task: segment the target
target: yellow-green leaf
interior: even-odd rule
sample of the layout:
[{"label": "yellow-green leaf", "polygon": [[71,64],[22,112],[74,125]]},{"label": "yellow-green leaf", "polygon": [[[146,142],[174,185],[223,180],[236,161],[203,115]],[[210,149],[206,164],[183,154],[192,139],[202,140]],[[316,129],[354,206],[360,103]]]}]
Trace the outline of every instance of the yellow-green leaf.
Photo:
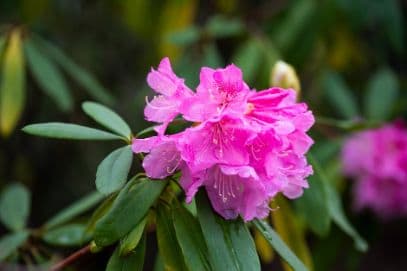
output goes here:
[{"label": "yellow-green leaf", "polygon": [[[271,212],[272,221],[277,232],[285,242],[291,249],[302,261],[309,269],[309,270],[313,270],[313,265],[311,255],[307,243],[306,243],[304,230],[299,223],[293,212],[291,207],[285,199],[281,197],[277,197],[275,200],[278,207],[275,211]],[[293,269],[285,262],[283,262],[284,270],[288,271]]]},{"label": "yellow-green leaf", "polygon": [[24,61],[22,46],[21,34],[19,29],[15,29],[11,34],[6,48],[4,54],[4,59],[2,73],[2,80],[0,90],[0,131],[3,136],[8,136],[14,129],[22,113],[25,101],[25,84]]}]

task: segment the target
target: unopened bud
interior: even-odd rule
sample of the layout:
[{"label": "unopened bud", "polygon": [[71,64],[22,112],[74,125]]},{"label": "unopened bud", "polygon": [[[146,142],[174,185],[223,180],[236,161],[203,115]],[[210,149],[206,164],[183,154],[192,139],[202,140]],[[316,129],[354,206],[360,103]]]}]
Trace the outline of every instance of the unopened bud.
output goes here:
[{"label": "unopened bud", "polygon": [[273,86],[285,88],[290,88],[294,89],[297,93],[297,98],[299,97],[301,88],[299,79],[295,70],[292,66],[287,63],[283,61],[277,61],[274,66],[271,73],[271,86]]}]

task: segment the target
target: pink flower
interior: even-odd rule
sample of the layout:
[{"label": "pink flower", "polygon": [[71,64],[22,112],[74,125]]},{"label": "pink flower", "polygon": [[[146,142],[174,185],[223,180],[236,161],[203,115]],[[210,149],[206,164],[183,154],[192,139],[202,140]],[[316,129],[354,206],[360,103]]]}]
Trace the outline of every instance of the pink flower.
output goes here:
[{"label": "pink flower", "polygon": [[[147,105],[145,112],[148,120],[163,123],[157,130],[159,135],[144,139],[133,139],[133,151],[148,153],[143,162],[143,166],[148,176],[157,179],[162,179],[173,174],[177,170],[181,171],[180,183],[185,192],[187,202],[191,201],[201,185],[205,188],[214,209],[226,219],[233,219],[240,215],[246,221],[267,216],[269,211],[268,203],[279,192],[290,198],[299,197],[308,186],[306,179],[312,172],[312,168],[308,165],[304,155],[313,143],[306,133],[314,122],[313,116],[304,103],[296,103],[295,91],[278,88],[273,88],[257,92],[250,89],[243,80],[241,70],[232,64],[223,69],[202,68],[196,93],[190,91],[172,71],[168,59],[163,59],[157,71],[152,71],[148,76],[149,85],[161,95]],[[179,113],[185,120],[195,122],[193,126],[179,133],[171,135],[164,135],[165,128]]]},{"label": "pink flower", "polygon": [[357,209],[368,208],[372,209],[378,216],[384,219],[394,218],[398,216],[407,215],[407,130],[402,123],[398,122],[397,123],[389,124],[377,129],[357,133],[348,139],[345,143],[342,152],[343,169],[345,174],[355,178],[356,183],[354,191],[355,201],[355,205]]}]

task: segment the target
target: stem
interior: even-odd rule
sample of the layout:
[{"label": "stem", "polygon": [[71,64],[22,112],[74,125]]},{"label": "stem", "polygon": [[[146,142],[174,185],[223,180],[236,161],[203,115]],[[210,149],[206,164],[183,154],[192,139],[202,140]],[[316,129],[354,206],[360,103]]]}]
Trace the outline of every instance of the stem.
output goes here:
[{"label": "stem", "polygon": [[89,253],[90,251],[90,245],[88,245],[75,252],[66,258],[61,261],[57,263],[53,266],[51,267],[50,271],[57,271],[61,270],[65,267],[69,265],[77,260],[81,257]]}]

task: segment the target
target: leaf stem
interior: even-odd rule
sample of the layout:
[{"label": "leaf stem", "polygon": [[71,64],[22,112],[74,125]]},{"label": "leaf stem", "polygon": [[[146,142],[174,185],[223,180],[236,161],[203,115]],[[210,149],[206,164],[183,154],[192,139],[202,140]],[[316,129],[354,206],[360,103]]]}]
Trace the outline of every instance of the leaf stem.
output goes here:
[{"label": "leaf stem", "polygon": [[58,271],[63,269],[64,268],[90,252],[90,245],[88,245],[75,252],[66,258],[57,263],[49,269],[51,270],[49,271]]}]

